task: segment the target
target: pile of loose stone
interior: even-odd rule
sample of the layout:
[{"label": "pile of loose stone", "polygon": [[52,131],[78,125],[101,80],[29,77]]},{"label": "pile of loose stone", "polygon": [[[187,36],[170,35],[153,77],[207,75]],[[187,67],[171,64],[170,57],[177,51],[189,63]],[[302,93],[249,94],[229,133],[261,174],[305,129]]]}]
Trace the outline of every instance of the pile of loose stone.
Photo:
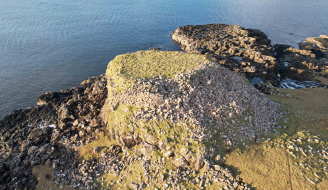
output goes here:
[{"label": "pile of loose stone", "polygon": [[[103,189],[111,189],[114,185],[122,183],[134,171],[129,171],[128,167],[134,164],[138,164],[142,169],[143,177],[137,178],[128,184],[124,184],[124,189],[129,187],[133,189],[142,189],[148,186],[169,189],[185,189],[184,185],[180,183],[183,181],[196,185],[201,189],[205,188],[213,183],[217,183],[229,189],[249,189],[248,185],[244,183],[239,179],[234,178],[229,170],[218,165],[207,166],[202,175],[199,175],[199,172],[191,168],[179,168],[176,170],[170,170],[165,167],[166,158],[152,158],[152,156],[139,154],[131,154],[128,149],[117,146],[113,146],[109,151],[100,152],[98,160],[90,159],[78,163],[74,160],[74,156],[72,152],[64,155],[59,159],[54,161],[53,165],[56,169],[53,175],[54,179],[52,184],[63,184],[70,187],[82,189],[95,189],[100,187]],[[100,175],[101,173],[105,174],[110,173],[117,177],[117,181],[107,181]],[[123,151],[123,155],[117,155]],[[99,183],[93,183],[95,179]]]},{"label": "pile of loose stone", "polygon": [[[277,121],[282,115],[279,111],[279,106],[271,101],[252,87],[240,77],[236,74],[215,63],[210,62],[207,64],[201,65],[187,73],[178,73],[173,80],[159,76],[149,79],[137,79],[134,84],[130,86],[123,92],[117,93],[116,89],[119,85],[115,79],[109,78],[110,90],[106,106],[112,107],[108,110],[115,112],[119,105],[143,106],[143,109],[138,109],[130,118],[131,122],[127,132],[118,124],[108,128],[113,139],[125,147],[134,148],[139,144],[139,152],[144,155],[148,155],[157,150],[162,151],[165,160],[166,158],[179,168],[189,168],[196,171],[203,168],[205,172],[222,172],[213,162],[214,159],[219,160],[221,155],[217,155],[218,148],[215,143],[208,147],[201,148],[196,152],[192,152],[187,146],[193,143],[202,144],[206,141],[210,141],[216,139],[220,140],[223,139],[227,146],[231,147],[249,140],[255,140],[260,134],[267,133],[274,130],[279,127]],[[176,137],[167,136],[166,140],[161,140],[157,137],[166,136],[165,132],[156,129],[156,125],[153,126],[155,130],[145,130],[141,133],[134,133],[140,128],[139,123],[146,123],[152,121],[168,121],[174,125],[178,125],[185,126],[184,142],[187,142],[186,148],[180,148],[185,145],[179,145],[180,149],[176,149],[167,143],[177,141]],[[233,187],[235,182],[231,183],[225,185]],[[241,186],[238,182],[234,186]],[[106,74],[110,77],[109,73]]]},{"label": "pile of loose stone", "polygon": [[[238,131],[230,131],[225,135],[232,139],[236,135],[239,141],[242,137],[250,139],[261,132],[267,132],[277,126],[276,120],[282,115],[278,111],[278,105],[274,103],[251,87],[241,78],[235,74],[220,66],[212,63],[208,65],[204,65],[197,69],[189,73],[176,75],[175,79],[167,79],[160,77],[148,80],[139,78],[134,86],[124,93],[120,94],[114,94],[109,100],[116,101],[121,104],[134,105],[147,105],[143,111],[139,111],[134,117],[135,120],[142,120],[147,121],[153,119],[167,119],[175,123],[181,122],[196,126],[197,131],[189,131],[194,134],[192,141],[201,141],[202,138],[207,138],[213,134],[209,133],[204,137],[204,131],[208,130],[209,125],[217,130],[226,128],[232,124],[237,123]],[[140,94],[148,94],[147,98],[139,98]],[[245,122],[236,120],[240,116]],[[148,101],[153,100],[153,105]],[[150,95],[154,99],[148,99]]]}]

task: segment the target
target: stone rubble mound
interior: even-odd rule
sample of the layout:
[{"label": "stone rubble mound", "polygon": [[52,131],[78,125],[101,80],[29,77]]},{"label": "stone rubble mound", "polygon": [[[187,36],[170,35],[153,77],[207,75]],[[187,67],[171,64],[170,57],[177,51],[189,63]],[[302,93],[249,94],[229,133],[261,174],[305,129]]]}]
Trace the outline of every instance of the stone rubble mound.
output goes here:
[{"label": "stone rubble mound", "polygon": [[[141,144],[140,152],[146,155],[158,149],[178,167],[185,167],[189,165],[197,170],[206,165],[206,159],[214,159],[214,154],[217,150],[217,144],[207,148],[204,143],[217,139],[223,139],[226,145],[230,147],[248,140],[254,140],[258,135],[269,132],[278,126],[277,121],[281,116],[278,105],[272,102],[253,88],[238,75],[212,62],[202,64],[186,73],[178,73],[173,80],[159,76],[147,79],[138,79],[124,91],[117,93],[116,89],[119,85],[114,82],[123,80],[111,78],[111,73],[107,73],[109,94],[106,105],[114,114],[120,106],[141,106],[130,117],[129,123],[119,122],[108,126],[111,136],[123,146],[130,148]],[[161,128],[158,123],[166,121],[171,125],[171,129]],[[171,131],[180,127],[183,134],[176,134],[172,136]],[[104,120],[114,120],[109,117]],[[124,73],[120,76],[124,79]],[[192,147],[198,145],[198,148]]]}]

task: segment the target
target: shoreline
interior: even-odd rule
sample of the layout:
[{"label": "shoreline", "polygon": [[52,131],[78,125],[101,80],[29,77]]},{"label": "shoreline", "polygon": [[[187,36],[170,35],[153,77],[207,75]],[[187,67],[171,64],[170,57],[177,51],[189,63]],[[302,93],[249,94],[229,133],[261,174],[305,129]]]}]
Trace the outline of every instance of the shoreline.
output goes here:
[{"label": "shoreline", "polygon": [[[98,77],[92,77],[82,82],[80,86],[57,92],[49,92],[38,97],[36,106],[14,111],[0,120],[1,144],[1,162],[0,169],[4,174],[1,178],[0,187],[17,188],[25,187],[34,188],[37,182],[33,173],[33,167],[42,164],[50,164],[56,172],[52,175],[55,182],[61,184],[61,174],[68,175],[69,174],[57,172],[68,166],[72,167],[71,171],[77,175],[84,174],[88,177],[100,177],[101,167],[93,172],[80,171],[81,167],[91,168],[100,167],[99,163],[106,165],[106,159],[113,159],[112,168],[122,168],[134,162],[118,155],[129,155],[134,158],[124,146],[131,147],[135,146],[138,138],[117,137],[120,132],[111,132],[108,127],[108,122],[104,118],[104,108],[106,104],[108,79],[104,73]],[[327,51],[318,45],[314,46],[309,43],[317,43],[314,37],[301,44],[302,50],[283,45],[271,46],[265,34],[257,30],[243,28],[239,26],[225,25],[203,25],[201,26],[188,26],[180,27],[173,33],[172,38],[182,44],[182,48],[189,53],[207,55],[213,61],[236,73],[249,79],[256,77],[263,79],[265,84],[254,85],[258,90],[266,94],[277,95],[281,94],[276,87],[283,77],[292,77],[296,79],[320,81],[327,88],[325,81],[328,75],[323,72],[328,69],[328,63],[322,65],[322,59],[327,59]],[[227,186],[243,186],[246,190],[249,186],[241,180],[235,179],[230,171],[224,168],[224,159],[215,163],[208,161],[199,163],[198,169],[204,167],[210,173],[225,173],[227,178],[216,178],[210,180],[215,180],[232,178],[233,183],[227,182]],[[75,157],[80,148],[99,141],[105,144],[88,149],[83,162],[77,168],[76,161],[70,159]],[[160,149],[161,145],[146,140],[148,144],[142,144],[146,153],[142,153],[146,160],[149,149]],[[183,157],[174,157],[177,161],[172,161],[174,165],[182,168],[191,164],[192,160],[184,161]],[[222,41],[213,41],[217,34],[212,33],[218,26],[223,32],[217,35],[223,35]],[[91,180],[87,180],[80,185],[85,187],[96,188]],[[199,179],[200,187],[210,184],[202,175]],[[224,141],[228,147],[227,152],[233,149],[233,140]],[[107,136],[115,140],[116,144],[108,144],[103,139]],[[138,189],[149,184],[130,184],[130,187]],[[122,169],[114,169],[113,174],[119,175]],[[185,172],[198,171],[187,168]],[[147,85],[147,81],[140,81],[140,84]],[[245,40],[241,42],[235,40],[241,38]],[[209,32],[208,36],[204,35],[205,31]],[[11,179],[18,176],[17,181]],[[288,60],[288,66],[284,66]],[[160,80],[155,77],[154,81]],[[281,74],[281,78],[276,76]],[[141,118],[145,116],[141,114]]]}]

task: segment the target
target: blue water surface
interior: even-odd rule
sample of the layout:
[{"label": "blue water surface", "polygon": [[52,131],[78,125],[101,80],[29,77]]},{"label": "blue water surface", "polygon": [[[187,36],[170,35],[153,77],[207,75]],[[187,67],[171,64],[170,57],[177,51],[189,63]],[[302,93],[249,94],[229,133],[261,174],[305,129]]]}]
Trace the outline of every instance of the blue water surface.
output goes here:
[{"label": "blue water surface", "polygon": [[317,36],[328,33],[328,0],[322,0],[222,0],[92,0],[0,0],[0,114],[1,118],[12,110],[25,108],[36,104],[36,97],[48,91],[57,91],[79,85],[81,81],[93,76],[98,76],[104,72],[109,61],[119,54],[148,49],[153,46],[159,47],[164,50],[180,50],[179,45],[172,42],[170,35],[178,26],[187,25],[217,23],[236,24],[249,28],[259,29],[266,33],[273,43],[284,43],[297,47],[297,43],[308,37]]}]

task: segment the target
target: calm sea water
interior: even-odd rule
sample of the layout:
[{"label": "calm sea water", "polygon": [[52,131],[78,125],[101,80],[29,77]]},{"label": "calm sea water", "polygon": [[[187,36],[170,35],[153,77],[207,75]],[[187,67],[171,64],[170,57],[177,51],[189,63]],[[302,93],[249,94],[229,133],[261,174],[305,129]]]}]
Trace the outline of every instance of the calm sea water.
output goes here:
[{"label": "calm sea water", "polygon": [[25,108],[36,104],[36,97],[48,91],[57,91],[79,85],[81,81],[93,76],[98,76],[104,72],[109,61],[119,54],[141,50],[145,50],[152,46],[160,47],[164,50],[180,50],[179,45],[172,42],[170,35],[178,26],[214,23],[237,24],[244,27],[259,29],[266,33],[273,43],[285,43],[296,47],[297,43],[309,37],[328,33],[328,0],[322,0],[184,0],[68,0],[0,0],[0,118],[12,110]]}]

